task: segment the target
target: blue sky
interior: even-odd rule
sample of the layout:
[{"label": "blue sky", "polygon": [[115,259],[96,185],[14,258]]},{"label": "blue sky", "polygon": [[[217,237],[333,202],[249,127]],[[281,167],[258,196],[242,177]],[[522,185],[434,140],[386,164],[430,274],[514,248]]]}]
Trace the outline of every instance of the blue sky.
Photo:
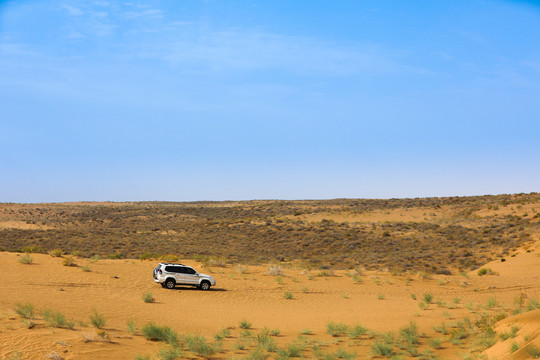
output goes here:
[{"label": "blue sky", "polygon": [[540,2],[536,1],[266,1],[25,1],[0,1],[0,202],[17,202],[163,200],[180,201],[203,200],[425,197],[529,192],[540,191]]}]

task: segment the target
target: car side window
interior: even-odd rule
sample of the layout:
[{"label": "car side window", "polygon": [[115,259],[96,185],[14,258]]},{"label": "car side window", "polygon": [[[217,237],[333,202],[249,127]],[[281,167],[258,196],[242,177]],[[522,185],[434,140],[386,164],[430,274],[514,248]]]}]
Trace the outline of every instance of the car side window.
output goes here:
[{"label": "car side window", "polygon": [[181,273],[182,268],[175,266],[166,266],[165,269],[167,272],[177,273]]},{"label": "car side window", "polygon": [[194,269],[190,268],[185,268],[186,273],[189,274],[195,274],[196,272]]}]

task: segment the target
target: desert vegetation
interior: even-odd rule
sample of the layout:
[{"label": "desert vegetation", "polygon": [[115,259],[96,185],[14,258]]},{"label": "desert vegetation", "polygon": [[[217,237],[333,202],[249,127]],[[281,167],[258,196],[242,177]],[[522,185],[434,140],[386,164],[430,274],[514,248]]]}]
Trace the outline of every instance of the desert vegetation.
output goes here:
[{"label": "desert vegetation", "polygon": [[268,201],[175,203],[171,202],[31,204],[0,204],[0,247],[8,251],[45,252],[60,257],[69,252],[74,256],[120,258],[161,259],[174,262],[178,257],[202,260],[210,266],[222,266],[234,262],[255,264],[288,261],[304,262],[312,267],[352,268],[361,266],[366,269],[421,270],[431,273],[447,274],[455,269],[469,270],[478,268],[484,263],[497,258],[506,259],[518,248],[530,243],[540,221],[540,194],[524,194],[490,196],[378,200],[342,199],[319,201]]}]

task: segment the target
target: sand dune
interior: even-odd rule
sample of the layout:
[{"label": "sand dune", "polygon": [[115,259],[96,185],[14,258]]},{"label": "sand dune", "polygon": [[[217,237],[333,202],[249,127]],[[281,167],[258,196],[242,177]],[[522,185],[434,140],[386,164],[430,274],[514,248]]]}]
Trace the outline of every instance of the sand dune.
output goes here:
[{"label": "sand dune", "polygon": [[[358,358],[370,358],[371,346],[385,333],[398,331],[413,321],[424,336],[419,337],[418,351],[428,351],[442,358],[461,358],[462,354],[472,350],[478,354],[473,332],[456,345],[451,342],[451,330],[447,335],[435,332],[434,327],[445,322],[450,329],[453,324],[465,318],[476,319],[484,314],[513,313],[516,299],[522,298],[524,310],[528,302],[539,297],[540,258],[536,246],[507,259],[486,264],[496,275],[478,276],[477,270],[468,274],[422,278],[422,274],[401,274],[386,272],[365,272],[357,276],[352,271],[309,270],[295,268],[294,264],[282,265],[283,275],[279,277],[266,275],[269,266],[223,267],[203,268],[201,264],[190,261],[184,262],[204,272],[210,272],[217,280],[218,286],[207,293],[190,287],[167,290],[151,281],[151,272],[157,261],[76,259],[77,267],[62,266],[63,259],[41,254],[31,254],[34,263],[26,266],[18,261],[24,254],[2,252],[0,258],[0,356],[8,358],[19,355],[29,359],[42,359],[46,356],[58,355],[65,359],[132,359],[138,354],[155,354],[163,344],[147,340],[140,333],[141,326],[150,322],[171,327],[181,334],[201,334],[211,342],[213,335],[225,327],[230,327],[231,335],[223,341],[222,350],[212,358],[243,358],[255,349],[255,345],[238,350],[235,345],[242,337],[239,323],[245,319],[253,324],[253,337],[265,327],[281,330],[275,344],[282,347],[298,339],[298,335],[307,329],[312,330],[307,342],[320,341],[327,353],[342,348],[355,353]],[[508,317],[496,324],[497,335],[513,326],[519,326],[517,337],[496,342],[486,353],[490,359],[527,358],[529,345],[539,345],[540,309]],[[328,322],[362,325],[374,333],[353,341],[345,337],[333,337],[326,333]],[[48,326],[39,313],[45,309],[59,310],[76,324],[72,330]],[[110,341],[84,341],[90,339],[99,339],[98,330],[91,327],[89,315],[95,308],[106,318],[105,335]],[[18,304],[28,302],[36,306],[35,326],[29,329],[16,312]],[[128,319],[134,320],[139,331],[132,335],[127,332]],[[141,296],[151,291],[156,299],[156,303],[144,303]],[[307,358],[315,356],[309,344],[302,353]],[[425,294],[432,294],[432,304],[421,305]],[[441,338],[441,347],[430,346],[430,339]],[[510,354],[511,341],[518,342],[518,349]],[[292,293],[293,299],[285,299],[285,291]],[[91,271],[82,271],[86,265]]]}]

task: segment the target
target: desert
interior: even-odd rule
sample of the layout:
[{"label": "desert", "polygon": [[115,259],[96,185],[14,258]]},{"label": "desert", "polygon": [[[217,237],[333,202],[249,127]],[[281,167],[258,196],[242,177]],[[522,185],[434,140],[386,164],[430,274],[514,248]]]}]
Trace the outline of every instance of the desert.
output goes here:
[{"label": "desert", "polygon": [[[520,359],[535,358],[540,351],[539,224],[540,195],[526,194],[460,198],[406,199],[387,201],[352,200],[281,202],[131,203],[1,204],[0,300],[0,357],[8,359],[172,359],[176,358],[257,359],[317,358],[322,359]],[[163,261],[183,263],[214,277],[218,284],[207,292],[181,285],[170,291],[151,281],[153,267]],[[343,227],[355,235],[346,242],[361,243],[364,227],[378,231],[379,247],[369,242],[368,262],[357,249],[328,246],[325,238],[303,254],[297,248],[302,240],[298,230],[288,230],[299,226],[338,233]],[[429,229],[462,228],[487,236],[473,239],[430,237]],[[261,235],[260,224],[279,236],[241,236],[243,244],[236,244],[239,225]],[[443,261],[441,253],[460,254],[460,241],[467,243],[468,261]],[[129,233],[137,240],[145,228],[153,241],[119,247]],[[413,249],[419,238],[432,247],[414,263]],[[220,226],[215,239],[207,235],[217,217]],[[221,253],[223,240],[235,245],[229,253]],[[387,243],[395,244],[401,251],[389,250]],[[447,251],[436,251],[443,243]],[[105,232],[111,241],[101,239]],[[404,234],[405,227],[415,230]]]}]

